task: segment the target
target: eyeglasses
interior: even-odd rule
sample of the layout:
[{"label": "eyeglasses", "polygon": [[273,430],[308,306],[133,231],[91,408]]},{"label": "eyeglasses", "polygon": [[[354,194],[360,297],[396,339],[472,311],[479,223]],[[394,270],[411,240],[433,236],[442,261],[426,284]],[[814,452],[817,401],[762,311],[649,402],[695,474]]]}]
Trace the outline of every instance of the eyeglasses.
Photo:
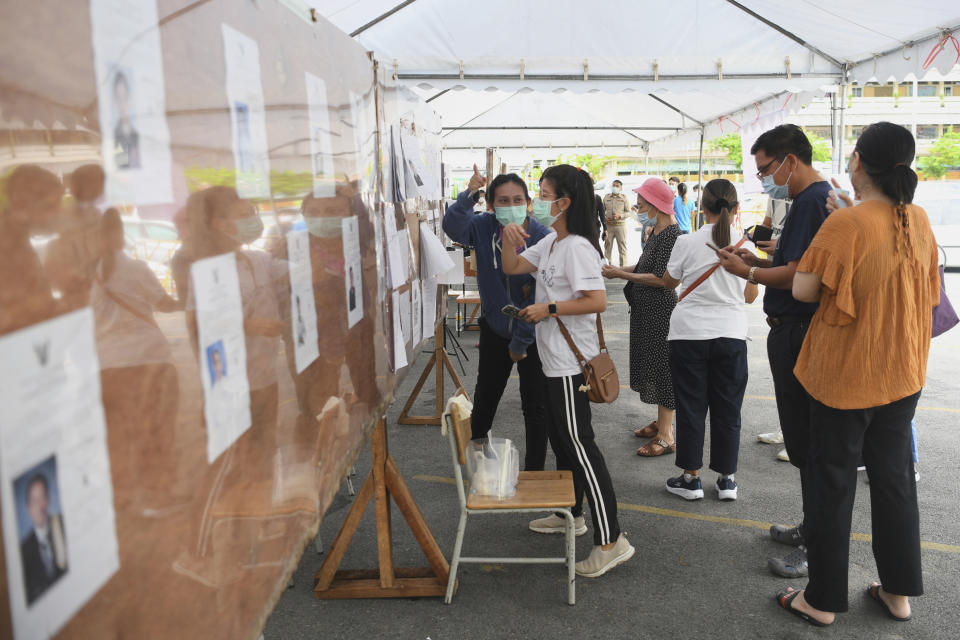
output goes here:
[{"label": "eyeglasses", "polygon": [[769,162],[758,170],[756,174],[757,179],[761,179],[765,177],[766,173],[773,163],[778,162],[778,161],[782,163],[783,159],[774,158]]}]

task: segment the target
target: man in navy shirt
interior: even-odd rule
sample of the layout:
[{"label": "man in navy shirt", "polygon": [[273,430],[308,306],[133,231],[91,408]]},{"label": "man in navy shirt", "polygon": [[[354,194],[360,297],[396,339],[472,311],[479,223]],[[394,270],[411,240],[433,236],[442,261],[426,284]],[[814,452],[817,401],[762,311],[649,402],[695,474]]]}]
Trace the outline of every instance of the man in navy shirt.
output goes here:
[{"label": "man in navy shirt", "polygon": [[548,436],[546,402],[546,383],[537,349],[534,325],[505,314],[501,310],[506,304],[522,309],[534,302],[536,281],[531,274],[510,276],[503,273],[501,256],[503,227],[511,222],[522,224],[528,234],[527,246],[532,246],[551,231],[526,214],[530,200],[525,182],[515,174],[500,174],[487,187],[486,212],[474,214],[473,206],[486,180],[475,167],[468,186],[448,208],[442,223],[444,232],[456,242],[473,248],[476,258],[477,276],[481,305],[478,376],[473,400],[472,439],[487,437],[501,397],[515,362],[519,375],[521,402],[525,425],[526,446],[524,470],[544,470]]},{"label": "man in navy shirt", "polygon": [[[796,301],[792,295],[792,284],[797,265],[828,214],[826,204],[831,187],[812,166],[812,147],[801,128],[786,123],[763,133],[751,148],[764,189],[772,198],[793,200],[771,261],[761,260],[748,250],[725,250],[718,253],[725,270],[752,282],[765,285],[763,307],[770,328],[767,345],[780,423],[787,452],[791,463],[800,470],[801,492],[806,513],[806,467],[809,445],[809,396],[794,375],[793,370],[811,319],[819,305]],[[778,525],[771,527],[771,537],[776,541],[797,546],[796,550],[784,558],[769,558],[768,565],[774,573],[791,578],[807,576],[804,518],[800,525],[789,528]]]}]

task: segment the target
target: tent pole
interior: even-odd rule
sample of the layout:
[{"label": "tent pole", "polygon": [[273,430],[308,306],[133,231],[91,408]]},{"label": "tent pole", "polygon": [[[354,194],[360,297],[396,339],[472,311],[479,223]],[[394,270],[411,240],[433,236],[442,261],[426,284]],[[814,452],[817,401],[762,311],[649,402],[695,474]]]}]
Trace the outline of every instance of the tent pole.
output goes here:
[{"label": "tent pole", "polygon": [[843,68],[841,87],[841,99],[839,119],[838,152],[839,169],[842,169],[844,165],[844,154],[845,122],[846,98],[848,85],[849,67],[845,64]]},{"label": "tent pole", "polygon": [[700,204],[699,200],[702,196],[704,186],[703,185],[704,176],[703,167],[704,141],[705,131],[705,127],[701,126],[700,133],[699,156],[698,183],[699,187],[698,192],[698,199],[695,203],[695,208],[699,214]]},{"label": "tent pole", "polygon": [[840,157],[838,143],[838,124],[837,120],[838,100],[836,91],[831,93],[830,114],[831,144],[831,171],[835,174],[839,174],[841,162]]}]

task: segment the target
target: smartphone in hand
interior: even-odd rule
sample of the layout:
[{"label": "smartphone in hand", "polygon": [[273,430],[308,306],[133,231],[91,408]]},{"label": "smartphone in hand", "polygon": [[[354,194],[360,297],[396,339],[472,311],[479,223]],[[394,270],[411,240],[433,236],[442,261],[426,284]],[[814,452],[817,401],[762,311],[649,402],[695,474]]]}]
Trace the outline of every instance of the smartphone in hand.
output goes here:
[{"label": "smartphone in hand", "polygon": [[759,241],[767,241],[772,239],[773,231],[770,227],[759,225],[754,225],[748,234],[750,240],[755,243]]},{"label": "smartphone in hand", "polygon": [[517,319],[522,319],[520,316],[521,309],[512,304],[508,304],[503,306],[501,310],[504,314]]}]

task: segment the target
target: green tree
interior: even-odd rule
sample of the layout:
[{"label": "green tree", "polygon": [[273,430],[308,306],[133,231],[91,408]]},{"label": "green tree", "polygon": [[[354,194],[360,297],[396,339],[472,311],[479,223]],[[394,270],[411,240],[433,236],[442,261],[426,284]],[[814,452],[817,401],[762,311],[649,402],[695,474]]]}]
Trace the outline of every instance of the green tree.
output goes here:
[{"label": "green tree", "polygon": [[609,155],[600,156],[593,154],[581,154],[579,155],[559,156],[557,160],[557,164],[565,163],[577,167],[585,168],[594,179],[598,179],[606,165],[615,159],[615,156]]},{"label": "green tree", "polygon": [[826,162],[832,160],[832,153],[830,145],[827,140],[805,129],[804,131],[813,148],[812,160],[816,162]]},{"label": "green tree", "polygon": [[734,164],[738,172],[742,169],[742,139],[739,133],[730,133],[720,137],[714,138],[707,143],[707,152],[724,151],[726,159]]},{"label": "green tree", "polygon": [[919,159],[918,166],[926,176],[939,179],[944,176],[951,168],[960,167],[960,131],[948,131],[932,145],[929,155]]}]

